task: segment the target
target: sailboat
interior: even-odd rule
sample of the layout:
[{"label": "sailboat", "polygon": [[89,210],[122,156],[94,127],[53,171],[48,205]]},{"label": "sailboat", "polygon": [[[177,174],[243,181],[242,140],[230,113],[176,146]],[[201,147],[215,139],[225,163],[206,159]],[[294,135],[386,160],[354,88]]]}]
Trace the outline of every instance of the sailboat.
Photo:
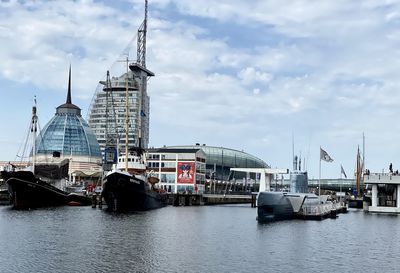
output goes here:
[{"label": "sailboat", "polygon": [[359,146],[357,150],[356,169],[355,173],[356,179],[356,187],[354,197],[349,198],[348,207],[351,208],[363,208],[363,198],[361,194],[361,182],[363,173],[362,172],[363,168],[363,164],[364,164],[360,154],[360,151]]}]

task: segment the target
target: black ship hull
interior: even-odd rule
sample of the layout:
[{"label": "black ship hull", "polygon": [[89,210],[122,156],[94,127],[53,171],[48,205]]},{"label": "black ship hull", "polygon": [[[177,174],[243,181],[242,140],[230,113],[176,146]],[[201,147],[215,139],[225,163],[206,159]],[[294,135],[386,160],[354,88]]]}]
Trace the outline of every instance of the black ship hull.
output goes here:
[{"label": "black ship hull", "polygon": [[290,202],[282,192],[260,192],[257,198],[257,220],[260,222],[272,222],[282,220],[288,220],[294,218],[294,213],[293,208]]},{"label": "black ship hull", "polygon": [[44,207],[48,207],[68,205],[71,201],[83,205],[90,205],[88,197],[79,196],[65,192],[39,179],[32,174],[32,172],[26,171],[19,171],[17,172],[12,172],[4,175],[6,179],[10,196],[10,203],[14,209],[27,209]]},{"label": "black ship hull", "polygon": [[363,202],[364,202],[363,198],[357,197],[354,199],[350,199],[348,202],[348,207],[351,208],[362,209],[363,207]]},{"label": "black ship hull", "polygon": [[118,172],[114,172],[106,177],[103,187],[102,196],[107,205],[107,209],[114,212],[135,211],[143,211],[155,209],[163,207],[167,204],[167,194],[158,192],[147,187],[146,182],[134,176]]}]

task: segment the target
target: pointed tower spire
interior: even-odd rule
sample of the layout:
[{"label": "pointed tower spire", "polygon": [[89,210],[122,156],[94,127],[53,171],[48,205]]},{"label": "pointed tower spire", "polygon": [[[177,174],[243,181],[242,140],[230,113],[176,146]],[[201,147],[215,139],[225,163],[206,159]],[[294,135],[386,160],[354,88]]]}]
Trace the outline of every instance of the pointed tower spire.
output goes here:
[{"label": "pointed tower spire", "polygon": [[77,106],[73,104],[72,105],[71,94],[71,63],[70,65],[69,72],[68,91],[67,96],[66,103],[61,105],[57,107],[57,111],[56,114],[70,114],[81,115],[81,109]]},{"label": "pointed tower spire", "polygon": [[71,99],[71,65],[70,63],[69,72],[68,88],[68,90],[66,104],[72,104]]}]

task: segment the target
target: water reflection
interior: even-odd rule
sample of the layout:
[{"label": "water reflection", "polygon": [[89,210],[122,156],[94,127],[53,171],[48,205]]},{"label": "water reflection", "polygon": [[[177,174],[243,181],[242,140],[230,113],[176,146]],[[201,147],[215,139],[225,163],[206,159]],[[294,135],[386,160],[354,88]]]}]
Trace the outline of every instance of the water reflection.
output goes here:
[{"label": "water reflection", "polygon": [[[323,221],[311,221],[295,220],[264,224],[257,223],[255,209],[243,205],[238,206],[180,207],[168,207],[157,210],[138,213],[114,214],[88,207],[66,207],[25,211],[16,211],[0,206],[0,272],[257,272],[322,272],[336,270],[348,272],[363,268],[389,272],[398,272],[397,259],[399,252],[400,242],[397,238],[400,226],[398,216],[366,214],[356,210],[341,215],[336,219],[327,219]],[[380,256],[378,265],[375,258]]]}]

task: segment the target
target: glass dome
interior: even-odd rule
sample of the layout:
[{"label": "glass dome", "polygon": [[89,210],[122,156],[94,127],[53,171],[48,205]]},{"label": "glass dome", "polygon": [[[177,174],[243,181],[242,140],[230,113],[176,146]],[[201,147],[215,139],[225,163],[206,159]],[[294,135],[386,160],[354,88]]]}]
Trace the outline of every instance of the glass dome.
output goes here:
[{"label": "glass dome", "polygon": [[37,143],[37,153],[38,155],[42,154],[51,155],[56,151],[65,156],[72,155],[95,157],[101,157],[100,147],[94,134],[84,119],[80,116],[70,113],[57,113],[56,114],[45,127],[40,134]]},{"label": "glass dome", "polygon": [[85,120],[81,116],[81,108],[71,103],[71,67],[69,73],[69,78],[67,98],[66,103],[63,104],[57,107],[56,114],[44,128],[39,135],[36,145],[36,155],[42,155],[51,156],[56,154],[64,156],[80,156],[97,157],[101,158],[101,153],[99,144],[94,134]]}]

